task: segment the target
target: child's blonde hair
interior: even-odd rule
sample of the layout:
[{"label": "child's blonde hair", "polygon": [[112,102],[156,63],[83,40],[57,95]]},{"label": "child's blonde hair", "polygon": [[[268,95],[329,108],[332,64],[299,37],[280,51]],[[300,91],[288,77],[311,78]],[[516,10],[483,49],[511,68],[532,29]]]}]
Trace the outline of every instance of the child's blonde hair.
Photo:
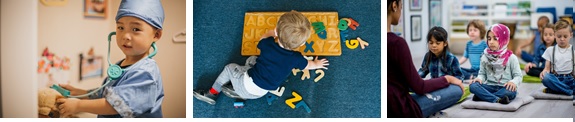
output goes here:
[{"label": "child's blonde hair", "polygon": [[474,20],[471,20],[467,26],[466,31],[468,35],[469,33],[469,28],[470,26],[474,26],[474,27],[479,29],[480,33],[480,35],[479,35],[482,40],[485,38],[486,31],[485,24],[484,25],[483,21],[476,19],[472,19]]},{"label": "child's blonde hair", "polygon": [[569,22],[565,20],[560,20],[556,22],[554,29],[554,31],[559,31],[557,30],[568,28],[569,31],[572,32],[573,32],[573,31],[570,26]]},{"label": "child's blonde hair", "polygon": [[294,10],[291,11],[286,13],[281,16],[280,17],[278,21],[276,29],[278,38],[279,38],[279,42],[283,45],[285,49],[289,49],[291,50],[295,49],[299,47],[306,42],[306,41],[311,35],[311,31],[310,27],[311,27],[309,20],[302,14]]}]

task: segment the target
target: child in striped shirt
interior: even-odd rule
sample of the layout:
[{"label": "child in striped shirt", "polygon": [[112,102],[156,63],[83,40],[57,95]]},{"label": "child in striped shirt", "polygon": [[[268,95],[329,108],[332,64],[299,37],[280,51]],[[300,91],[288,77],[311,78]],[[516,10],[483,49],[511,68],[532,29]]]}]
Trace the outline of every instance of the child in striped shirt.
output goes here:
[{"label": "child in striped shirt", "polygon": [[486,42],[484,40],[486,32],[485,25],[483,22],[477,19],[475,19],[470,21],[467,27],[467,33],[469,36],[471,40],[467,42],[465,52],[464,50],[463,58],[458,62],[461,64],[465,63],[468,59],[469,60],[471,64],[471,68],[461,68],[463,75],[464,79],[473,79],[473,77],[477,77],[478,71],[479,71],[480,59],[483,54],[484,51],[487,46]]}]

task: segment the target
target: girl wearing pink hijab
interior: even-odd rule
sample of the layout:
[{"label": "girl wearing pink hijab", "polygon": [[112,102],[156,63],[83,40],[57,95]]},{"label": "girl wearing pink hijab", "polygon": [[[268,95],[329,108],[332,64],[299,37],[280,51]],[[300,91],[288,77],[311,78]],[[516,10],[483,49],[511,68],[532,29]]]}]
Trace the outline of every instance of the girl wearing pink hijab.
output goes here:
[{"label": "girl wearing pink hijab", "polygon": [[473,101],[485,101],[493,103],[509,104],[517,95],[517,88],[522,79],[522,74],[517,57],[511,51],[506,48],[510,40],[510,31],[508,27],[502,24],[495,24],[490,27],[486,36],[488,48],[484,49],[484,55],[481,57],[480,66],[478,77],[473,80],[469,87],[470,88],[470,92],[474,94]]}]

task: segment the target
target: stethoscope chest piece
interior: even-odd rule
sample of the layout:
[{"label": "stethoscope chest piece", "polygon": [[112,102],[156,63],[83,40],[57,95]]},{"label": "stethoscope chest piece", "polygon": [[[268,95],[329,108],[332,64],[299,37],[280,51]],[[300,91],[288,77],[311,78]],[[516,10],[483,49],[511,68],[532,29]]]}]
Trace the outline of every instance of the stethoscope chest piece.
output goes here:
[{"label": "stethoscope chest piece", "polygon": [[123,69],[121,69],[121,67],[117,65],[110,65],[108,68],[107,73],[110,78],[114,80],[120,77],[121,77],[121,76],[123,73]]}]

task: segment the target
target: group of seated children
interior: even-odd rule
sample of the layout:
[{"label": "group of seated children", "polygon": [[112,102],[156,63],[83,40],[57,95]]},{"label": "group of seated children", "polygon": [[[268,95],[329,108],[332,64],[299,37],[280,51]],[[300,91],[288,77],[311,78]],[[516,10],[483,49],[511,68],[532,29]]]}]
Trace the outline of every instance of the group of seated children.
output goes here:
[{"label": "group of seated children", "polygon": [[[425,78],[429,73],[431,78],[435,78],[447,75],[453,76],[461,80],[471,80],[469,87],[469,91],[474,94],[473,101],[484,101],[494,103],[509,104],[512,100],[516,98],[518,85],[522,82],[523,77],[519,62],[519,58],[511,51],[507,49],[510,39],[510,29],[506,26],[502,24],[497,24],[491,25],[487,31],[485,25],[481,20],[471,20],[467,27],[467,33],[471,40],[467,42],[462,59],[458,60],[449,50],[447,33],[443,27],[434,27],[429,31],[427,41],[429,51],[425,55],[421,67],[418,71],[421,78]],[[519,49],[525,45],[521,45],[515,53],[519,53],[524,61],[529,62],[524,68],[527,75],[540,77],[545,88],[542,92],[556,94],[573,95],[573,90],[575,87],[573,67],[575,67],[575,50],[569,42],[573,35],[573,31],[570,27],[569,21],[561,20],[552,25],[547,17],[541,17],[538,21],[538,28],[532,42],[528,42],[527,44],[535,43],[534,55],[531,55]],[[469,60],[471,67],[466,69],[459,66]]]}]

